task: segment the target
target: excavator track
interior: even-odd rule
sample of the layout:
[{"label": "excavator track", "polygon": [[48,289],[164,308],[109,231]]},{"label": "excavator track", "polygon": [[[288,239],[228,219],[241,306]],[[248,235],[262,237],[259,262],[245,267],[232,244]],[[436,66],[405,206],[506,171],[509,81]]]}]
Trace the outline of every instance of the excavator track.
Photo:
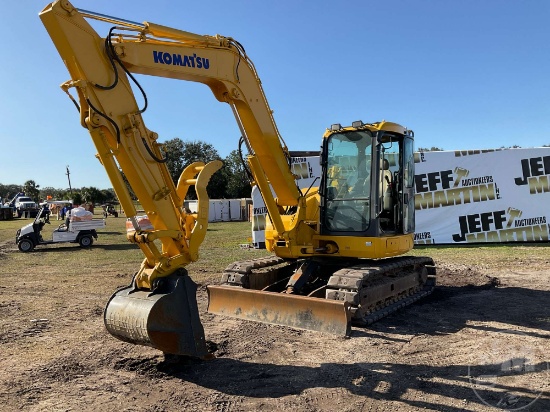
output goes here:
[{"label": "excavator track", "polygon": [[284,265],[286,260],[275,256],[266,257],[234,262],[226,268],[222,276],[222,284],[234,286],[240,286],[249,289],[261,290],[267,286],[277,282],[282,278],[289,277],[291,273],[285,276],[288,271],[294,270],[295,264],[292,263]]},{"label": "excavator track", "polygon": [[367,326],[398,310],[403,308],[428,295],[432,292],[435,286],[435,266],[433,260],[427,257],[399,257],[367,264],[356,265],[339,270],[332,275],[327,283],[326,299],[345,301],[350,303],[352,314],[352,323],[357,326]]},{"label": "excavator track", "polygon": [[222,276],[222,286],[209,286],[209,312],[263,322],[290,326],[305,329],[350,335],[350,323],[356,326],[367,326],[431,293],[435,286],[435,266],[432,258],[407,256],[375,261],[369,260],[355,260],[336,263],[333,261],[321,263],[318,276],[312,276],[311,283],[300,295],[284,293],[288,280],[299,265],[301,261],[289,261],[276,257],[268,257],[237,262],[228,266]]}]

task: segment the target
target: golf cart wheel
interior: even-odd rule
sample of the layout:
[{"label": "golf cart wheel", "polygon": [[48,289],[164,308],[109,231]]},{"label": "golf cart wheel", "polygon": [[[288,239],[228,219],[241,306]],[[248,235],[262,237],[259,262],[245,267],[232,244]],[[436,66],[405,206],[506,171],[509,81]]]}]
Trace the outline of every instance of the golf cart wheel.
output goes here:
[{"label": "golf cart wheel", "polygon": [[22,252],[29,252],[33,250],[34,249],[34,245],[33,242],[28,239],[23,239],[18,242],[18,249]]},{"label": "golf cart wheel", "polygon": [[93,243],[93,240],[91,236],[87,235],[83,236],[79,239],[79,245],[84,248],[86,247],[90,247]]}]

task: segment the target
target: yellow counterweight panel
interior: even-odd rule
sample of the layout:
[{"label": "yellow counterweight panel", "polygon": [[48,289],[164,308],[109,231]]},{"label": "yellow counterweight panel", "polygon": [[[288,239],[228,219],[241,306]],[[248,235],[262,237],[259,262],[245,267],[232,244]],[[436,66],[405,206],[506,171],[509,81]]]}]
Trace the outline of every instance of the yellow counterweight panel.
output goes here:
[{"label": "yellow counterweight panel", "polygon": [[[266,228],[266,248],[272,251],[278,256],[284,258],[301,258],[317,256],[328,256],[354,258],[377,259],[399,256],[405,254],[413,248],[413,234],[383,237],[378,238],[370,237],[338,236],[339,237],[314,235],[311,237],[313,245],[309,246],[297,242],[293,238],[288,242],[279,246],[272,236],[272,232],[269,232]],[[307,230],[303,226],[301,230]]]}]

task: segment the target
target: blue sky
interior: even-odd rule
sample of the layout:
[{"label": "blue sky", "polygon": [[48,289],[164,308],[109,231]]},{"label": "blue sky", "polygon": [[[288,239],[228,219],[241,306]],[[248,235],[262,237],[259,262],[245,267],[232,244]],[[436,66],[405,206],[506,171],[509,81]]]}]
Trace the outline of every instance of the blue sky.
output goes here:
[{"label": "blue sky", "polygon": [[[235,38],[243,45],[256,67],[279,129],[290,150],[318,150],[324,130],[332,123],[350,124],[355,120],[370,122],[385,120],[396,122],[415,130],[416,147],[440,147],[446,150],[483,149],[512,146],[533,147],[550,144],[550,134],[546,128],[550,115],[550,1],[542,0],[406,0],[318,1],[280,0],[272,2],[245,0],[200,2],[159,0],[154,1],[72,0],[76,7],[135,21],[149,21],[200,34],[218,34]],[[32,178],[42,187],[68,188],[65,166],[70,165],[72,187],[91,186],[102,188],[111,187],[86,130],[81,127],[73,105],[58,86],[70,77],[37,15],[47,1],[9,1],[3,7],[0,29],[3,57],[0,67],[0,139],[3,148],[0,163],[0,184],[21,184]],[[161,141],[178,137],[184,140],[201,140],[212,144],[223,158],[236,148],[240,133],[228,105],[217,102],[206,86],[187,82],[138,76],[148,95],[150,107],[144,115],[147,127],[159,133]],[[108,25],[99,27],[102,37],[107,33]]]}]

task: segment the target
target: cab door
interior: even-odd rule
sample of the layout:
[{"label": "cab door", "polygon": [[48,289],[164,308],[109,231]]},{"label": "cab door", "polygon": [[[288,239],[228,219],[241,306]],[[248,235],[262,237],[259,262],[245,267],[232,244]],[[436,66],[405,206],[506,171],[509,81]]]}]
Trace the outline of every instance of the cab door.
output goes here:
[{"label": "cab door", "polygon": [[403,189],[401,194],[402,214],[402,230],[404,234],[410,233],[414,233],[415,229],[415,216],[414,181],[415,166],[414,159],[414,141],[412,136],[405,136],[403,147]]}]

